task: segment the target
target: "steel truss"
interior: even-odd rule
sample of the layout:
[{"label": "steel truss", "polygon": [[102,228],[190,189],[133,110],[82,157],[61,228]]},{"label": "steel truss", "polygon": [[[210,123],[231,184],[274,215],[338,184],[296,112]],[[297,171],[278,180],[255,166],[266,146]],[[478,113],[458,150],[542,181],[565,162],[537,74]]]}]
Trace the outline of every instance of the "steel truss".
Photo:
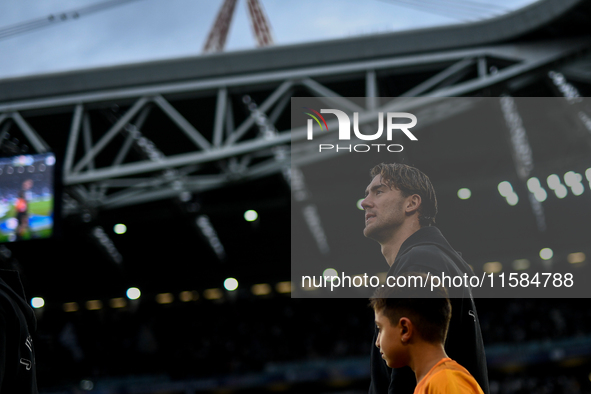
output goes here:
[{"label": "steel truss", "polygon": [[[360,124],[370,122],[378,111],[387,111],[396,107],[397,99],[379,106],[380,86],[378,75],[394,75],[428,70],[435,74],[400,95],[430,100],[440,97],[469,95],[498,84],[510,91],[544,76],[539,70],[545,69],[588,48],[589,40],[569,40],[523,43],[455,50],[275,71],[101,91],[0,103],[0,126],[11,119],[26,137],[37,152],[52,150],[43,137],[49,130],[34,130],[27,120],[41,110],[47,113],[71,113],[71,123],[68,134],[63,170],[63,181],[67,191],[64,205],[66,214],[80,211],[84,207],[96,210],[113,208],[176,197],[185,192],[196,193],[221,187],[231,181],[255,179],[279,172],[290,165],[290,143],[305,140],[305,130],[286,130],[269,133],[251,133],[265,122],[274,123],[289,110],[290,99],[296,89],[304,89],[313,96],[322,97],[327,104],[337,104],[359,113]],[[164,154],[141,132],[149,114],[156,108],[175,124],[177,130],[166,130],[168,139],[182,134],[192,145],[187,153]],[[215,105],[214,113],[199,113],[200,117],[212,118],[213,129],[203,133],[176,108],[174,99],[181,95],[185,97],[208,97]],[[325,80],[347,82],[360,76],[365,80],[365,109],[325,86]],[[89,111],[98,106],[123,105],[132,104],[107,130],[90,130]],[[258,110],[244,115],[240,123],[235,125],[236,111],[232,107],[231,97],[241,97],[242,93],[270,88],[272,92],[258,106]],[[145,152],[142,159],[129,161],[128,152],[134,144]],[[97,159],[105,160],[105,148],[115,145],[118,153],[107,158],[110,165],[97,165]],[[203,165],[218,163],[218,173],[204,172]],[[306,162],[306,148],[297,150],[297,163]],[[506,66],[500,68],[489,66],[499,62]],[[277,147],[283,147],[283,154],[277,154]]]}]

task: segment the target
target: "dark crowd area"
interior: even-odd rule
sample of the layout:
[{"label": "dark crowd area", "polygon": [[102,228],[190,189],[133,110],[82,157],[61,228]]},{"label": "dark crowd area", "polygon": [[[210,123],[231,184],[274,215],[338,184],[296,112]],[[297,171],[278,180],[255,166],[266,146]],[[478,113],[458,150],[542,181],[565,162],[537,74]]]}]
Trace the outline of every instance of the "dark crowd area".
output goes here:
[{"label": "dark crowd area", "polygon": [[[219,301],[199,300],[161,305],[146,296],[119,309],[105,307],[99,310],[87,310],[82,307],[77,312],[64,312],[59,305],[48,306],[38,311],[38,328],[35,342],[37,355],[39,385],[41,389],[73,384],[85,379],[113,378],[134,375],[165,376],[171,380],[200,379],[231,374],[243,374],[263,371],[271,365],[300,361],[329,360],[369,356],[373,332],[373,313],[364,299],[329,300],[292,299],[284,295]],[[486,348],[504,344],[514,345],[533,342],[544,343],[591,336],[591,311],[585,300],[536,299],[520,300],[498,299],[477,299],[477,305]],[[533,365],[534,370],[542,372],[534,377],[520,369],[514,371],[490,370],[491,390],[495,393],[562,393],[589,392],[589,381],[580,381],[581,371],[574,377],[553,366],[545,372],[542,367]]]}]

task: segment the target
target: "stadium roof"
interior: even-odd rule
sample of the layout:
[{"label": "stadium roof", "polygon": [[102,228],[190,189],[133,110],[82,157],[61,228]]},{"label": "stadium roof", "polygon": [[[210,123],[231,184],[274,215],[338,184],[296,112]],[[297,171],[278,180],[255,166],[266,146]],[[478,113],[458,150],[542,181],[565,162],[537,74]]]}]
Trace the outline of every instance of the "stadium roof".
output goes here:
[{"label": "stadium roof", "polygon": [[15,78],[0,80],[0,103],[4,103],[46,97],[68,95],[138,86],[152,85],[266,72],[346,62],[481,46],[496,43],[503,43],[518,40],[559,38],[587,34],[591,11],[590,2],[582,0],[543,0],[507,14],[483,21],[447,26],[292,45],[270,47],[253,50],[214,54],[167,60]]}]

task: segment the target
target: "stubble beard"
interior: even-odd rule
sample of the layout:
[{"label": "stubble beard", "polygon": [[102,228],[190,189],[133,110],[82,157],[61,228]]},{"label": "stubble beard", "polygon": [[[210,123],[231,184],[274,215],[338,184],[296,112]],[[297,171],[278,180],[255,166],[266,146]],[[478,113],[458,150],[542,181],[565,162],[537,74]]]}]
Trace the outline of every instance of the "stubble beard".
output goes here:
[{"label": "stubble beard", "polygon": [[375,216],[372,223],[366,225],[363,232],[365,237],[372,239],[378,242],[383,239],[386,232],[388,231],[386,227],[378,223],[374,223],[378,220]]},{"label": "stubble beard", "polygon": [[[385,223],[379,221],[378,217],[374,217],[372,223],[366,225],[363,232],[365,237],[372,239],[381,244],[384,243],[391,238],[394,233],[395,233],[402,227],[403,223],[397,220],[389,220]],[[391,217],[386,219],[392,219]]]}]

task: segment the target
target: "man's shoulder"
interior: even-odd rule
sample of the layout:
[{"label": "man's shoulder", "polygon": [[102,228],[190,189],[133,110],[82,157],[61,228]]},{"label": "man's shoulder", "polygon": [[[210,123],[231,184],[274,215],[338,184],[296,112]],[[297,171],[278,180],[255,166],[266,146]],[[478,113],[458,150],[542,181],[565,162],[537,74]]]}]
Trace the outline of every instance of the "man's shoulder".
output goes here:
[{"label": "man's shoulder", "polygon": [[401,258],[407,257],[408,258],[422,257],[437,258],[441,258],[441,259],[446,257],[446,253],[438,246],[434,244],[419,244],[412,247],[401,256]]},{"label": "man's shoulder", "polygon": [[409,265],[431,267],[441,267],[442,263],[449,259],[445,252],[435,245],[431,244],[421,244],[412,247],[402,255],[400,257],[398,264],[401,268]]},{"label": "man's shoulder", "polygon": [[451,275],[459,274],[465,271],[460,256],[452,257],[446,251],[434,244],[418,244],[407,250],[404,254],[399,257],[388,274],[398,274],[408,272],[420,272],[443,273]]}]

